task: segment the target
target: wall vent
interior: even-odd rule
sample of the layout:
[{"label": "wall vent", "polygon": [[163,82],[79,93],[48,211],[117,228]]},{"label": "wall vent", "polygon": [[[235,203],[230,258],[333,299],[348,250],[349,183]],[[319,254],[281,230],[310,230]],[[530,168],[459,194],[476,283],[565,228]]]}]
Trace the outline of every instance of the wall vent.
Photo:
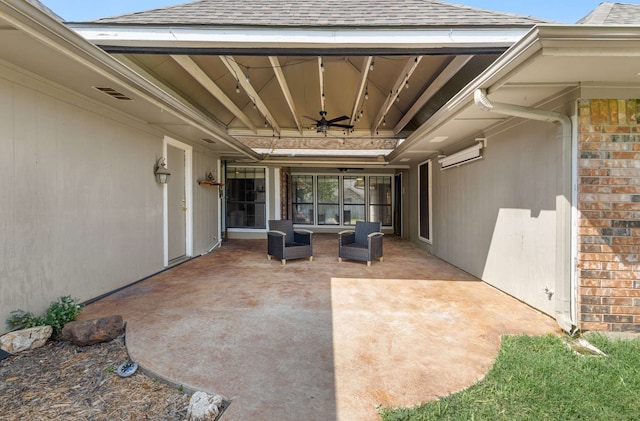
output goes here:
[{"label": "wall vent", "polygon": [[215,144],[215,141],[211,140],[213,139],[205,138],[201,138],[202,141],[207,143],[214,144]]},{"label": "wall vent", "polygon": [[129,101],[133,99],[129,97],[112,88],[108,87],[100,87],[94,86],[93,88],[99,91],[116,99],[121,100]]}]

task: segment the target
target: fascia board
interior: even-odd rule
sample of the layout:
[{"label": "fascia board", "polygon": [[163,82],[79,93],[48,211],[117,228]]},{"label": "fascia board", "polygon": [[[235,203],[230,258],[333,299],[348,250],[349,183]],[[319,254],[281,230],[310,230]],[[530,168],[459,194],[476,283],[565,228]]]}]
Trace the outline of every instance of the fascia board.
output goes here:
[{"label": "fascia board", "polygon": [[408,48],[487,47],[509,47],[527,32],[529,28],[442,28],[426,29],[404,28],[400,29],[374,28],[313,28],[191,27],[139,26],[87,24],[70,24],[71,28],[88,40],[98,45],[167,48],[181,47],[186,48],[395,48],[404,49]]}]

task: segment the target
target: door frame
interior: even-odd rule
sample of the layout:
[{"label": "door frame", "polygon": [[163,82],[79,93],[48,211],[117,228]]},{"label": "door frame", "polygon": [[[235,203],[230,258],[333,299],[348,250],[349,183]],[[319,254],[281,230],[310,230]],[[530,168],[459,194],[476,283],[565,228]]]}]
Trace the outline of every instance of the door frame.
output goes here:
[{"label": "door frame", "polygon": [[[193,205],[192,182],[192,170],[193,154],[191,146],[169,137],[165,136],[163,140],[163,156],[167,158],[167,149],[168,145],[183,150],[185,154],[185,202],[187,210],[185,213],[185,222],[186,226],[185,235],[185,257],[192,257],[193,253]],[[169,235],[168,208],[169,204],[168,187],[165,183],[163,186],[163,222],[164,254],[163,258],[165,267],[169,266]],[[171,172],[171,162],[166,161],[167,169]]]}]

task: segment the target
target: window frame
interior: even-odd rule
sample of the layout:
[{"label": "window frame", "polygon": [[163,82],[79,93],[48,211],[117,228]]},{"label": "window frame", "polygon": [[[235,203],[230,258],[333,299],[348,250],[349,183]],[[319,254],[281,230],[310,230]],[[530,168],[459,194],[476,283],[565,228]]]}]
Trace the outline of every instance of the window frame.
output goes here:
[{"label": "window frame", "polygon": [[[431,244],[433,243],[433,202],[432,197],[433,175],[433,161],[430,159],[424,161],[418,165],[418,180],[417,187],[418,209],[418,238],[422,241]],[[422,176],[422,169],[426,164],[427,178],[427,191],[428,233],[429,237],[424,237],[422,232],[423,224],[423,215],[422,211],[423,203],[422,185],[423,181]]]},{"label": "window frame", "polygon": [[[267,224],[270,217],[269,208],[270,203],[269,196],[269,172],[267,167],[261,166],[248,166],[230,165],[225,167],[225,192],[224,205],[225,225],[228,230],[232,232],[248,232],[263,231],[268,228]],[[264,227],[260,226],[246,227],[232,227],[229,223],[229,196],[230,184],[229,180],[234,179],[227,176],[231,171],[236,169],[249,170],[262,170],[264,174],[264,202],[256,202],[255,200],[250,203],[264,204]],[[243,203],[248,201],[239,201]]]}]

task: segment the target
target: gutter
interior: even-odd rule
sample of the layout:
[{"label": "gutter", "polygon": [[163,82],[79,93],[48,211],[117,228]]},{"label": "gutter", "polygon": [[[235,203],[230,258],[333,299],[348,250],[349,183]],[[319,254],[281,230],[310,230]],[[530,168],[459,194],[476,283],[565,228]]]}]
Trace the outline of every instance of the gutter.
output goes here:
[{"label": "gutter", "polygon": [[572,238],[572,225],[573,221],[572,202],[573,193],[572,188],[573,183],[572,176],[572,120],[566,115],[555,112],[511,104],[492,102],[488,99],[485,90],[478,89],[474,90],[474,104],[481,109],[498,114],[526,119],[560,124],[562,128],[561,142],[562,148],[560,159],[560,175],[557,181],[556,208],[556,260],[555,283],[552,289],[548,287],[544,289],[551,296],[555,295],[555,318],[560,327],[567,332],[573,333],[577,325],[575,297],[576,286],[571,267],[573,261]]}]

